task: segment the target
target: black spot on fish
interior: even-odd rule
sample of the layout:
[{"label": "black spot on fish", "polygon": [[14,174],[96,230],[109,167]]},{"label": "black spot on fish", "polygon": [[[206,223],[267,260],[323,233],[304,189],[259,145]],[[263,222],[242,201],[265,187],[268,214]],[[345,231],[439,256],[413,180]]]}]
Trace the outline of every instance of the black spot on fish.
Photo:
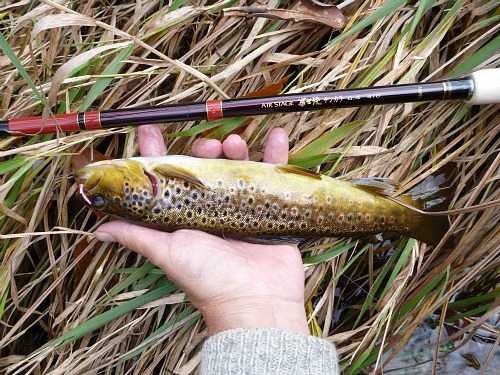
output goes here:
[{"label": "black spot on fish", "polygon": [[184,202],[187,206],[188,205],[191,203],[189,199],[185,198],[187,199],[184,199]]},{"label": "black spot on fish", "polygon": [[188,211],[186,214],[187,218],[192,218],[193,214],[192,211]]},{"label": "black spot on fish", "polygon": [[175,192],[178,196],[181,192],[181,190],[178,186],[175,190]]},{"label": "black spot on fish", "polygon": [[153,211],[154,214],[160,214],[161,210],[160,208],[154,208]]},{"label": "black spot on fish", "polygon": [[279,227],[280,230],[284,230],[285,229],[285,225],[284,224],[280,224]]},{"label": "black spot on fish", "polygon": [[271,229],[272,227],[273,229],[273,224],[272,223],[268,223],[267,226],[267,227]]},{"label": "black spot on fish", "polygon": [[177,220],[177,223],[182,223],[182,221],[183,221],[181,217],[177,218],[176,222]]},{"label": "black spot on fish", "polygon": [[185,189],[189,188],[189,182],[185,181],[183,183],[184,188],[187,188]]},{"label": "black spot on fish", "polygon": [[138,200],[139,199],[139,195],[137,194],[133,194],[132,196],[133,200]]},{"label": "black spot on fish", "polygon": [[150,199],[146,199],[145,202],[148,206],[151,202],[151,200]]},{"label": "black spot on fish", "polygon": [[201,220],[202,223],[206,223],[207,222],[207,218],[206,217],[202,217]]},{"label": "black spot on fish", "polygon": [[197,207],[196,211],[197,211],[198,214],[201,214],[202,212],[202,208],[201,207]]},{"label": "black spot on fish", "polygon": [[170,190],[166,190],[164,193],[165,198],[166,197],[169,197],[170,195]]},{"label": "black spot on fish", "polygon": [[143,205],[142,201],[139,201],[138,204],[139,207],[142,207]]},{"label": "black spot on fish", "polygon": [[129,187],[125,188],[125,193],[128,194],[130,193],[130,189],[128,188]]},{"label": "black spot on fish", "polygon": [[119,198],[115,197],[114,200],[115,203],[120,204],[121,202],[121,200]]}]

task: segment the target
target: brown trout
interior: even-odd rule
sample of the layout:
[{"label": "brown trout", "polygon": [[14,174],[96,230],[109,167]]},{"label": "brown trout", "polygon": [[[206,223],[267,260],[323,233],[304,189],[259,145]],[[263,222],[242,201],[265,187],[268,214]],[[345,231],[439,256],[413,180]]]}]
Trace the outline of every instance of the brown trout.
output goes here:
[{"label": "brown trout", "polygon": [[[348,182],[325,176],[291,165],[276,165],[246,161],[236,161],[217,159],[201,159],[184,156],[167,156],[163,157],[144,157],[104,161],[93,163],[76,172],[74,176],[80,186],[80,192],[90,206],[109,215],[142,225],[165,231],[172,231],[183,228],[196,229],[223,236],[266,242],[321,237],[361,236],[391,231],[400,233],[434,245],[438,243],[449,228],[447,217],[425,215],[386,198],[398,187],[395,182],[379,179],[356,179]],[[397,198],[420,209],[441,208],[449,203],[444,195],[453,173],[438,172],[425,179],[407,194]]]}]

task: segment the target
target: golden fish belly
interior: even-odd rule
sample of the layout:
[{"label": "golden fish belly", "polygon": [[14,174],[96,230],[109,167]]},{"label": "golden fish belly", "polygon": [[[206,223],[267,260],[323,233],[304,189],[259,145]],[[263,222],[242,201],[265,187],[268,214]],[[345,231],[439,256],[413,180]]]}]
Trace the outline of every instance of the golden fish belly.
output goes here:
[{"label": "golden fish belly", "polygon": [[[315,237],[324,236],[347,236],[376,233],[387,231],[407,232],[411,226],[412,216],[409,210],[400,205],[361,190],[348,183],[324,176],[295,173],[293,169],[258,163],[238,163],[219,160],[198,162],[195,158],[193,163],[184,167],[197,176],[203,185],[191,182],[181,178],[158,175],[158,191],[148,208],[133,210],[125,216],[129,219],[142,221],[155,228],[171,231],[182,228],[198,229],[212,233],[237,237],[260,236]],[[155,170],[152,166],[147,169]]]}]

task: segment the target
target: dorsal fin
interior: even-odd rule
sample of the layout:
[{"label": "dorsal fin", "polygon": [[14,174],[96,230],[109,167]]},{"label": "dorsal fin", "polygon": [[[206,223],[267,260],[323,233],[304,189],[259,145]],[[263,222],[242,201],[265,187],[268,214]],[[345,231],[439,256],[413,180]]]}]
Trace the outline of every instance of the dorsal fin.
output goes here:
[{"label": "dorsal fin", "polygon": [[317,173],[301,167],[293,165],[276,165],[276,171],[279,173],[290,173],[298,175],[305,177],[308,177],[321,180],[321,175]]},{"label": "dorsal fin", "polygon": [[396,181],[380,178],[359,178],[348,181],[357,188],[374,195],[383,196],[389,196],[393,194],[401,185]]},{"label": "dorsal fin", "polygon": [[153,170],[158,173],[168,178],[176,178],[185,180],[197,186],[203,188],[207,188],[204,184],[198,177],[188,170],[184,168],[170,164],[161,164],[154,167]]}]

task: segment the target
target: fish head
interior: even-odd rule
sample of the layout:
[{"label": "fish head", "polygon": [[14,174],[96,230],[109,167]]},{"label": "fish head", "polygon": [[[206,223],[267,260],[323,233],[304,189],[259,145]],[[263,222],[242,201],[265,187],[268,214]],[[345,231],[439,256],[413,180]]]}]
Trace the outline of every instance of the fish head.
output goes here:
[{"label": "fish head", "polygon": [[124,159],[120,160],[108,160],[90,164],[79,170],[74,173],[74,177],[80,187],[80,193],[87,203],[93,208],[102,212],[126,218],[139,218],[148,209],[154,198],[155,192],[154,182],[145,171],[141,162],[131,159]]}]

